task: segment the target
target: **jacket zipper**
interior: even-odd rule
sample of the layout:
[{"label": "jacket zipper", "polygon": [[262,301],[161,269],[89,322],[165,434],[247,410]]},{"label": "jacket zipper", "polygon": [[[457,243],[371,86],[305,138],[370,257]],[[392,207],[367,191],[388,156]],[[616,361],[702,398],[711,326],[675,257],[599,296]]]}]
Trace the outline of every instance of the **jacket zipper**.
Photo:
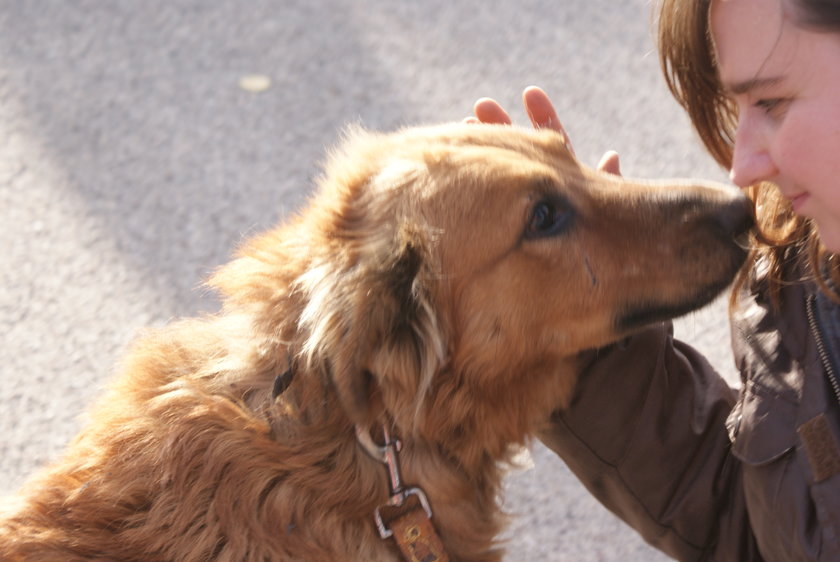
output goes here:
[{"label": "jacket zipper", "polygon": [[806,301],[806,308],[808,323],[817,346],[818,354],[838,402],[840,404],[840,386],[834,370],[829,358],[822,335],[817,324],[814,310],[816,297],[810,294]]}]

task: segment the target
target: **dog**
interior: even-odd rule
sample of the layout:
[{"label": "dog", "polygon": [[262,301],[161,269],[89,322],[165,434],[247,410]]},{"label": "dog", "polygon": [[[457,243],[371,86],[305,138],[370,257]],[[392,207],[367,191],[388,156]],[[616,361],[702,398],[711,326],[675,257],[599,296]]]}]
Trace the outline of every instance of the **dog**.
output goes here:
[{"label": "dog", "polygon": [[90,422],[58,461],[33,478],[7,503],[0,524],[0,560],[333,560],[498,560],[504,549],[496,538],[506,520],[497,502],[507,461],[573,394],[580,352],[615,342],[647,325],[701,308],[727,287],[746,257],[740,240],[752,225],[747,200],[733,189],[709,183],[632,181],[581,166],[558,133],[497,125],[449,124],[404,129],[390,134],[353,129],[329,158],[315,193],[303,210],[275,229],[253,238],[208,281],[222,295],[221,311],[209,317],[182,320],[141,335],[129,349],[118,376],[91,411]]}]

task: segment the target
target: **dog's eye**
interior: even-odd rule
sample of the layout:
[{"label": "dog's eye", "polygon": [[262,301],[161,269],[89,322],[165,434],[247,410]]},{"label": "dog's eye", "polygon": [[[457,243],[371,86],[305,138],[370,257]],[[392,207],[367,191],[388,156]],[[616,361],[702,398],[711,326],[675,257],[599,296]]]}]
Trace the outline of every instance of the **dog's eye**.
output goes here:
[{"label": "dog's eye", "polygon": [[551,236],[559,234],[564,231],[571,221],[572,212],[570,208],[558,201],[542,200],[535,205],[531,212],[525,233],[526,238],[538,238]]}]

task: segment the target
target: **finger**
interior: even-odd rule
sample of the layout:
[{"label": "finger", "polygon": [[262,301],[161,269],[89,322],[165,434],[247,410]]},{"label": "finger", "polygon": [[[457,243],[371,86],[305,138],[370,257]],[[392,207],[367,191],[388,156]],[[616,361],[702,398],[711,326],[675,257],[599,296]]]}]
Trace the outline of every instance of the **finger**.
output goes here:
[{"label": "finger", "polygon": [[481,98],[474,104],[473,111],[478,121],[490,124],[501,124],[510,125],[512,122],[511,118],[498,102],[490,98]]},{"label": "finger", "polygon": [[597,170],[620,176],[621,174],[619,156],[617,152],[613,151],[607,151],[601,158],[597,166]]},{"label": "finger", "polygon": [[524,90],[522,96],[526,111],[534,127],[539,128],[546,128],[554,130],[561,134],[564,138],[569,149],[573,152],[573,149],[569,137],[564,129],[551,101],[547,94],[540,88],[536,86],[530,86]]},{"label": "finger", "polygon": [[530,86],[523,91],[522,98],[527,113],[534,126],[538,128],[550,128],[558,131],[563,132],[562,126],[554,108],[553,104],[548,96],[541,88],[534,86]]}]

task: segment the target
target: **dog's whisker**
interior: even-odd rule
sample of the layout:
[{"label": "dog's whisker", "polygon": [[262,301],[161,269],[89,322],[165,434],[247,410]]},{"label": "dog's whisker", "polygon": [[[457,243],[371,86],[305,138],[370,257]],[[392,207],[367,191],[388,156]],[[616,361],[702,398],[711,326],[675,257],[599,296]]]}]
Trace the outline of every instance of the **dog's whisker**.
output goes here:
[{"label": "dog's whisker", "polygon": [[588,255],[585,254],[583,258],[585,267],[588,274],[590,278],[591,283],[593,287],[597,286],[598,282],[597,278],[594,273],[591,267]]}]

